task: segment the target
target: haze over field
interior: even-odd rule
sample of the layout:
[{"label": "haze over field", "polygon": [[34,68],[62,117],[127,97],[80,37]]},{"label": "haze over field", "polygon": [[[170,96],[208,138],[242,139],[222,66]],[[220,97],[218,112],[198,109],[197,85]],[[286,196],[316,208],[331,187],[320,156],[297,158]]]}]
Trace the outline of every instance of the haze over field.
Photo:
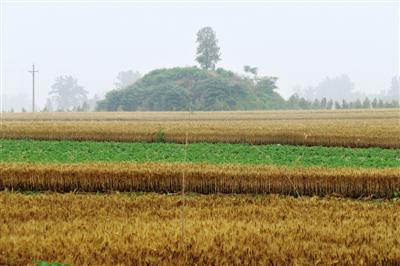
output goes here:
[{"label": "haze over field", "polygon": [[10,1],[2,4],[2,61],[3,110],[24,108],[31,110],[31,77],[28,71],[32,63],[36,64],[39,70],[37,77],[37,105],[42,109],[57,75],[73,75],[89,93],[89,97],[101,95],[114,88],[117,74],[121,71],[132,69],[143,74],[157,68],[195,65],[196,31],[205,26],[210,26],[215,30],[221,49],[221,61],[216,65],[243,74],[243,65],[258,66],[259,74],[278,77],[278,93],[287,98],[298,90],[304,91],[310,86],[315,87],[328,76],[332,78],[346,73],[354,84],[354,90],[370,95],[375,95],[390,88],[392,77],[399,74],[399,11],[397,3],[355,3],[297,4],[191,3],[166,3],[162,4],[128,3],[123,4],[107,3],[62,3],[14,3]]},{"label": "haze over field", "polygon": [[76,265],[400,265],[400,119],[399,26],[400,0],[0,0],[0,111],[0,265],[71,266]]}]

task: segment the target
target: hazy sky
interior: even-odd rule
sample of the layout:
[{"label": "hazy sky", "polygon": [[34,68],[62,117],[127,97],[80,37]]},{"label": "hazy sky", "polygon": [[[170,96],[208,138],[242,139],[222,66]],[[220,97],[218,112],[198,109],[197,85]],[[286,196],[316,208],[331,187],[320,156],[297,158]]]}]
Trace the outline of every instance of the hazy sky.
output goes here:
[{"label": "hazy sky", "polygon": [[24,104],[30,110],[31,94],[31,77],[28,71],[32,63],[36,64],[39,70],[37,77],[37,96],[39,105],[43,105],[54,79],[59,75],[73,75],[92,95],[112,89],[117,72],[130,69],[144,73],[156,68],[195,65],[196,33],[202,26],[211,26],[217,32],[223,60],[217,65],[241,73],[244,65],[258,66],[260,74],[278,76],[279,93],[288,98],[295,86],[313,86],[327,76],[336,76],[347,73],[353,81],[357,90],[369,93],[376,93],[390,86],[391,77],[399,73],[399,9],[397,3],[326,3],[322,4],[298,3],[277,4],[273,3],[153,3],[15,3],[9,1],[2,4],[2,77],[4,109],[9,109],[12,104],[17,108]]}]

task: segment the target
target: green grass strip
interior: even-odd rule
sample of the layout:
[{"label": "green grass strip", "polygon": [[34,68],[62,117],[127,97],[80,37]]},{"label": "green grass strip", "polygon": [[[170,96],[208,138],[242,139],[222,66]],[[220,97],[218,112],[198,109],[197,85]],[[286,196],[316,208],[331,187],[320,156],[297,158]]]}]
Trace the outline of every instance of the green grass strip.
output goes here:
[{"label": "green grass strip", "polygon": [[[363,148],[321,147],[313,147],[282,145],[262,145],[254,146],[246,144],[221,144],[195,143],[189,145],[187,162],[200,163],[213,163],[264,164],[308,167],[312,166],[335,167],[352,167],[375,168],[400,167],[400,149]],[[184,158],[184,145],[178,144],[154,143],[100,142],[86,141],[46,141],[24,140],[12,140],[0,139],[0,162],[44,162],[74,163],[85,162],[182,162]]]}]

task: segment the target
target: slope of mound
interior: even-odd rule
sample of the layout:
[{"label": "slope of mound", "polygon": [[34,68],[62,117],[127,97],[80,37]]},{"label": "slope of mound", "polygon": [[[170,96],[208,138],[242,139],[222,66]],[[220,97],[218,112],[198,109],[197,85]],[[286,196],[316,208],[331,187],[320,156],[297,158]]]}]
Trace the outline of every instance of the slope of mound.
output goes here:
[{"label": "slope of mound", "polygon": [[232,72],[220,68],[215,71],[204,70],[194,67],[176,68],[154,70],[146,75],[136,83],[123,89],[110,91],[106,96],[106,98],[98,103],[97,109],[104,111],[171,111],[194,110],[208,111],[221,110],[273,109],[284,103],[284,99],[274,91],[276,78],[270,77],[254,78],[242,77]]}]

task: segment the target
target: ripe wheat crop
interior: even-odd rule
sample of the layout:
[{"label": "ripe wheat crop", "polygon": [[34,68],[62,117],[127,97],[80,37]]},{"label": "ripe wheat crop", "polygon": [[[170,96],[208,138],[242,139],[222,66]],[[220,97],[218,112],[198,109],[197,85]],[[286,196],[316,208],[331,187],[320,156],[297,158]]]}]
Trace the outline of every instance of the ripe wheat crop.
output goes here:
[{"label": "ripe wheat crop", "polygon": [[185,225],[183,238],[181,232],[181,197],[150,194],[139,196],[129,194],[91,195],[69,194],[42,194],[26,195],[0,191],[0,265],[29,265],[35,260],[55,261],[75,265],[314,265],[398,265],[400,261],[399,225],[400,209],[399,202],[388,201],[377,204],[372,202],[352,201],[340,199],[300,198],[269,196],[190,196],[185,199]]},{"label": "ripe wheat crop", "polygon": [[400,110],[352,111],[346,111],[252,112],[174,113],[81,113],[70,113],[8,114],[4,115],[1,130],[2,138],[16,139],[65,140],[134,141],[184,143],[188,132],[188,142],[209,142],[263,144],[315,145],[334,146],[400,148]]},{"label": "ripe wheat crop", "polygon": [[265,122],[255,121],[231,121],[206,122],[202,121],[196,122],[191,121],[169,122],[129,122],[107,121],[59,121],[55,122],[49,121],[32,121],[4,122],[1,131],[2,138],[15,139],[63,140],[128,141],[184,143],[187,131],[189,142],[230,143],[271,144],[281,144],[318,146],[371,147],[400,148],[400,123],[396,120],[371,121],[357,120],[353,121],[345,120],[328,121],[324,120],[311,120],[309,121],[269,121]]},{"label": "ripe wheat crop", "polygon": [[369,197],[390,198],[400,191],[400,168],[372,169],[342,168],[293,168],[257,165],[234,165],[224,164],[220,165],[206,164],[174,163],[142,163],[138,164],[124,163],[53,164],[0,163],[0,189],[68,192],[73,191],[92,192],[119,191],[175,193],[182,190],[182,173],[185,172],[185,191],[207,194],[218,193],[248,193],[265,194],[270,193],[288,195],[317,195],[322,196],[334,194],[350,198]]},{"label": "ripe wheat crop", "polygon": [[297,110],[263,111],[225,111],[203,112],[85,112],[62,112],[20,113],[4,113],[2,117],[3,121],[129,121],[133,122],[142,121],[185,121],[189,120],[194,121],[263,121],[286,120],[300,120],[304,121],[309,120],[369,120],[396,119],[400,119],[400,109],[374,109],[372,110],[362,109],[348,110]]}]

